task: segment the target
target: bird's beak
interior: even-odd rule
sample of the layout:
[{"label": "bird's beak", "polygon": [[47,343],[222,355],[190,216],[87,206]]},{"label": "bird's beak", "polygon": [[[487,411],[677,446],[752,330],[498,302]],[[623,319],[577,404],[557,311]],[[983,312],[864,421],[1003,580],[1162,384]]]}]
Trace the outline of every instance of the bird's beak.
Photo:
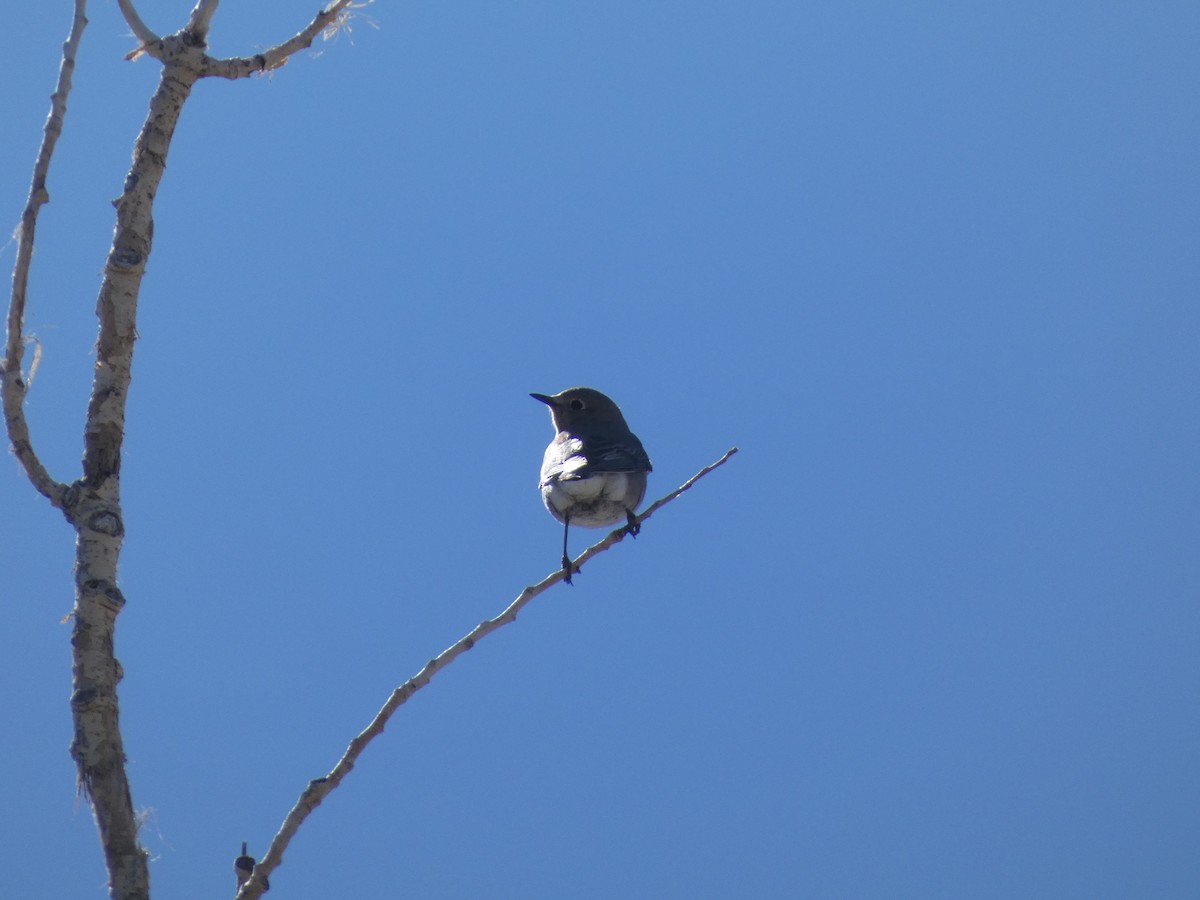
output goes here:
[{"label": "bird's beak", "polygon": [[553,397],[548,395],[537,393],[531,393],[530,396],[535,399],[549,406],[554,407],[555,405],[555,401]]}]

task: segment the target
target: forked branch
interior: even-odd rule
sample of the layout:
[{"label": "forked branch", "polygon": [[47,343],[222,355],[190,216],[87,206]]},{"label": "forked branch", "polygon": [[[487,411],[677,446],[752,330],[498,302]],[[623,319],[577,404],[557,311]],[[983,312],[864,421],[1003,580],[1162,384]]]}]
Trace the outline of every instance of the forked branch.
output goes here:
[{"label": "forked branch", "polygon": [[[213,61],[205,52],[205,37],[218,0],[199,0],[186,27],[162,38],[145,26],[131,0],[117,2],[141,49],[164,64],[160,81],[134,148],[132,165],[116,205],[117,220],[97,303],[99,326],[91,396],[84,425],[83,477],[69,485],[53,480],[34,451],[23,407],[27,388],[21,369],[26,341],[23,328],[38,211],[49,199],[46,183],[51,158],[62,129],[79,44],[86,22],[86,0],[75,0],[72,30],[64,48],[57,87],[34,169],[29,198],[21,219],[8,316],[0,389],[8,437],[33,486],[63,511],[76,530],[76,601],[72,619],[73,676],[71,702],[74,725],[71,752],[77,767],[79,787],[91,802],[105,856],[110,894],[116,900],[146,900],[149,895],[148,855],[138,843],[139,820],[133,808],[120,726],[117,686],[123,671],[113,652],[116,620],[124,604],[117,574],[124,533],[120,478],[126,407],[130,387],[140,288],[152,246],[153,209],[177,122],[195,81],[206,74]],[[318,16],[308,28],[269,53],[265,66],[278,65],[322,30],[341,23],[351,0],[339,0]]]}]

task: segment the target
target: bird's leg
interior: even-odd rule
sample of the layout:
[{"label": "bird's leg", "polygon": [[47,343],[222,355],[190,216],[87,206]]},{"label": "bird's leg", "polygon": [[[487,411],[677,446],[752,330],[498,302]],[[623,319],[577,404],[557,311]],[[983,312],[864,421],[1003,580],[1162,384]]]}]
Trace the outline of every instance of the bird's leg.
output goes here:
[{"label": "bird's leg", "polygon": [[572,584],[573,567],[568,551],[569,515],[564,514],[564,533],[562,563],[563,567],[563,579],[566,584]]},{"label": "bird's leg", "polygon": [[627,518],[627,525],[626,530],[629,535],[636,538],[640,531],[641,526],[638,518],[632,509],[626,508]]}]

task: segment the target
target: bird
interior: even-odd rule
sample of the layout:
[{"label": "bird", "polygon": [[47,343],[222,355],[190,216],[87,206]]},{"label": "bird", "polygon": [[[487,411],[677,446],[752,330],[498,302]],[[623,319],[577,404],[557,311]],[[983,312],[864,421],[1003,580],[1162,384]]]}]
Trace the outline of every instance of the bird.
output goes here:
[{"label": "bird", "polygon": [[625,519],[627,533],[634,537],[640,532],[640,523],[634,512],[644,497],[651,462],[640,440],[629,428],[617,404],[600,391],[589,387],[573,387],[552,395],[531,393],[531,397],[549,406],[556,435],[546,449],[540,473],[539,486],[544,504],[553,517],[564,525],[562,566],[564,582],[571,584],[574,569],[567,549],[569,529],[572,524],[593,528],[607,527]]}]

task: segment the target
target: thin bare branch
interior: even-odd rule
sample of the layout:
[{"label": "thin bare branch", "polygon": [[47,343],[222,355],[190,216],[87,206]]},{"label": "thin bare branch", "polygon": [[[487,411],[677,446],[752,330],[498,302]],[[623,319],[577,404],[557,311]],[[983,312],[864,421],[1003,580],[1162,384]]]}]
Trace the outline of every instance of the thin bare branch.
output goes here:
[{"label": "thin bare branch", "polygon": [[220,0],[199,0],[191,14],[186,30],[190,32],[204,44],[206,41],[212,19]]},{"label": "thin bare branch", "polygon": [[[563,578],[561,568],[538,583],[527,587],[495,618],[483,621],[465,636],[432,659],[417,674],[395,689],[368,726],[352,740],[343,756],[328,775],[315,779],[308,784],[289,813],[262,860],[255,866],[253,876],[239,890],[235,900],[255,900],[262,895],[262,882],[281,862],[287,846],[307,817],[346,777],[367,745],[382,732],[391,716],[417,691],[427,685],[438,671],[443,669],[485,637],[515,620],[524,606]],[[681,486],[654,503],[637,519],[644,522],[656,511],[692,487],[698,480],[723,464],[738,451],[736,447],[726,452],[719,460],[705,467]],[[576,567],[624,538],[627,528],[621,527],[588,549],[575,561]]]},{"label": "thin bare branch", "polygon": [[328,36],[337,30],[349,14],[352,7],[358,5],[349,0],[336,0],[317,13],[312,22],[301,31],[286,41],[260,54],[248,57],[221,59],[207,58],[201,77],[214,76],[234,80],[277,68],[285,64],[292,55],[311,46],[317,35],[323,32]]},{"label": "thin bare branch", "polygon": [[160,40],[159,36],[144,24],[131,0],[118,0],[119,7],[134,36],[140,44],[139,50],[131,54],[126,58],[132,58],[142,51],[146,52],[158,59],[162,57],[158,49]]},{"label": "thin bare branch", "polygon": [[62,132],[79,45],[86,25],[86,0],[76,0],[71,30],[63,48],[63,54],[56,88],[51,98],[51,110],[44,127],[43,139],[34,165],[29,196],[21,219],[8,313],[5,356],[2,366],[2,396],[7,432],[14,452],[34,487],[58,508],[63,508],[66,486],[52,478],[34,451],[23,405],[27,389],[21,370],[27,340],[23,333],[29,276],[40,209],[50,198],[46,185],[50,165],[57,142]]},{"label": "thin bare branch", "polygon": [[[698,480],[723,464],[739,450],[736,446],[729,450],[717,461],[705,467],[681,486],[653,503],[642,513],[636,517],[639,524],[647,520],[659,509],[692,487]],[[627,534],[627,528],[623,527],[610,533],[607,537],[590,547],[572,561],[573,572],[581,571],[582,564],[598,554],[604,552],[613,545],[622,541]]]}]

